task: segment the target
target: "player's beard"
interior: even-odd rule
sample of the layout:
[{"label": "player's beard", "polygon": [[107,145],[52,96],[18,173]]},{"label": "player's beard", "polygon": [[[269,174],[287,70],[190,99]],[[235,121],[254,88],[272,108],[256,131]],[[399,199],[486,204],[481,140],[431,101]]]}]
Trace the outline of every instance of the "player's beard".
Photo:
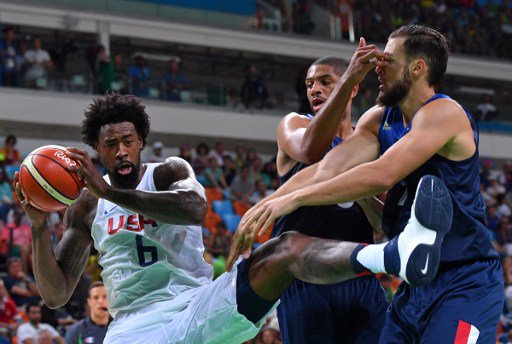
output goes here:
[{"label": "player's beard", "polygon": [[376,101],[379,105],[388,107],[391,106],[395,106],[402,100],[406,97],[411,87],[412,83],[412,78],[410,73],[408,69],[405,67],[402,76],[402,80],[395,83],[389,90],[384,92],[382,90],[379,94]]},{"label": "player's beard", "polygon": [[117,185],[122,188],[134,188],[136,187],[135,183],[136,183],[139,176],[139,165],[132,164],[130,161],[129,163],[131,166],[131,170],[129,174],[123,175],[118,173],[117,166],[114,169],[112,173],[110,173],[111,176]]}]

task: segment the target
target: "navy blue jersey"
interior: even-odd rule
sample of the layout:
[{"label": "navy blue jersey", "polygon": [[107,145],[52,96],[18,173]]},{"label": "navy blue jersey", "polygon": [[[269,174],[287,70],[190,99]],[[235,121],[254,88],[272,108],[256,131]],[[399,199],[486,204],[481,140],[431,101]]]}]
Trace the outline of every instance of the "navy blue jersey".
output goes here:
[{"label": "navy blue jersey", "polygon": [[[289,214],[278,219],[275,223],[272,233],[273,237],[278,236],[284,232],[292,230],[301,232],[305,235],[327,239],[332,239],[362,243],[373,243],[373,229],[363,211],[357,204],[351,202],[341,204],[318,206],[314,206],[302,207]],[[279,177],[281,185],[301,170],[310,165],[298,162],[289,172],[284,175]],[[329,151],[337,145],[342,142],[342,138],[336,137],[328,150]]]},{"label": "navy blue jersey", "polygon": [[[427,174],[431,174],[441,178],[450,191],[453,202],[454,216],[451,229],[444,238],[441,255],[441,265],[451,263],[465,262],[494,257],[499,257],[491,244],[489,232],[485,225],[485,202],[480,192],[480,188],[478,152],[478,129],[472,115],[465,110],[472,127],[477,148],[473,156],[461,161],[453,161],[436,154],[389,191],[385,204],[382,225],[384,231],[390,237],[394,237],[403,230],[409,218],[412,204],[418,183],[421,177]],[[378,135],[380,146],[380,153],[382,154],[411,130],[412,121],[405,128],[401,111],[398,107],[387,107],[383,114]],[[428,103],[441,98],[451,98],[442,94],[436,94],[426,102]]]}]

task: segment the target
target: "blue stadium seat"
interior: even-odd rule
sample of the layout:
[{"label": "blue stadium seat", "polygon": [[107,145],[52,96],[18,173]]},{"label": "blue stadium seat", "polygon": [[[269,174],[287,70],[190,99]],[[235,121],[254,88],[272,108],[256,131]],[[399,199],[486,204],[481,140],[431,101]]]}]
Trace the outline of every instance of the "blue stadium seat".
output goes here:
[{"label": "blue stadium seat", "polygon": [[236,230],[241,219],[241,216],[240,216],[236,214],[226,214],[222,216],[221,216],[224,221],[226,225],[226,226],[231,233],[234,233]]},{"label": "blue stadium seat", "polygon": [[234,214],[233,206],[232,205],[231,201],[227,200],[215,200],[217,201],[213,201],[212,207],[213,207],[214,212],[223,217],[223,215],[228,214]]},{"label": "blue stadium seat", "polygon": [[15,172],[19,171],[19,166],[17,165],[7,165],[5,166],[5,170],[7,174],[7,176],[11,179],[15,178],[14,177]]}]

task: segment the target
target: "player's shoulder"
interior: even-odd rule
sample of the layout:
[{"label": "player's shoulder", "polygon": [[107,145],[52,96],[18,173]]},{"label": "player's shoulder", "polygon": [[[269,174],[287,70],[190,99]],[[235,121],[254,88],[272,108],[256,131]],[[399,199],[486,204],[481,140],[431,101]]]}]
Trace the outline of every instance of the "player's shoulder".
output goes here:
[{"label": "player's shoulder", "polygon": [[282,118],[280,122],[280,126],[299,125],[306,125],[310,122],[311,118],[311,117],[306,115],[302,115],[296,112],[290,112]]},{"label": "player's shoulder", "polygon": [[185,180],[190,178],[194,178],[195,175],[191,166],[187,161],[179,157],[168,157],[164,162],[159,164],[155,169],[153,175],[154,180],[157,190],[166,190],[169,186],[178,181]]},{"label": "player's shoulder", "polygon": [[414,117],[422,118],[423,117],[428,118],[428,121],[433,122],[441,121],[446,122],[458,122],[460,121],[467,122],[467,116],[466,112],[462,106],[456,101],[450,98],[440,98],[427,104],[420,109]]},{"label": "player's shoulder", "polygon": [[386,108],[380,105],[376,105],[369,109],[362,115],[358,121],[356,126],[356,130],[367,129],[374,131],[378,129],[384,112]]}]

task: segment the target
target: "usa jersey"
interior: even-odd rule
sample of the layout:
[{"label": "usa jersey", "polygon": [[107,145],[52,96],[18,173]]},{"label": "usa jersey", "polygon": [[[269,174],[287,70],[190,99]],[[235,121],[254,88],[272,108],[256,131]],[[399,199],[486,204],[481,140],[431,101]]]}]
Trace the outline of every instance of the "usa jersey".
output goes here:
[{"label": "usa jersey", "polygon": [[[186,290],[212,282],[213,268],[203,260],[204,250],[201,227],[168,224],[144,216],[103,199],[99,199],[95,218],[92,227],[92,235],[96,250],[100,253],[99,263],[103,269],[101,276],[106,286],[110,313],[114,318],[118,312],[135,310],[159,301],[170,300]],[[146,170],[136,190],[156,191],[153,176],[154,170],[160,163],[146,164]],[[106,175],[104,179],[110,184],[110,179]]]},{"label": "usa jersey", "polygon": [[[278,236],[286,231],[293,230],[309,236],[322,238],[364,243],[373,243],[373,229],[363,211],[358,205],[352,202],[329,205],[302,207],[289,214],[278,219],[275,223],[272,233],[273,237]],[[284,175],[279,177],[281,186],[283,184],[294,175],[310,165],[298,162],[289,172]],[[327,152],[328,152],[343,141],[340,137],[335,137]],[[309,120],[314,116],[308,115]]]},{"label": "usa jersey", "polygon": [[[450,192],[453,203],[454,214],[451,228],[444,238],[441,255],[441,266],[473,261],[481,259],[499,257],[491,244],[489,231],[485,225],[485,202],[480,192],[478,138],[478,128],[471,114],[466,109],[465,111],[473,130],[475,143],[477,148],[473,156],[461,161],[453,161],[436,154],[389,191],[385,204],[382,225],[385,232],[390,238],[399,234],[407,224],[418,183],[421,177],[427,174],[435,175],[443,180]],[[413,121],[404,127],[402,114],[400,108],[395,106],[386,108],[383,114],[378,135],[380,146],[380,153],[384,154],[390,147],[410,131]],[[452,99],[442,94],[436,94],[426,102],[428,103],[443,98]]]}]

